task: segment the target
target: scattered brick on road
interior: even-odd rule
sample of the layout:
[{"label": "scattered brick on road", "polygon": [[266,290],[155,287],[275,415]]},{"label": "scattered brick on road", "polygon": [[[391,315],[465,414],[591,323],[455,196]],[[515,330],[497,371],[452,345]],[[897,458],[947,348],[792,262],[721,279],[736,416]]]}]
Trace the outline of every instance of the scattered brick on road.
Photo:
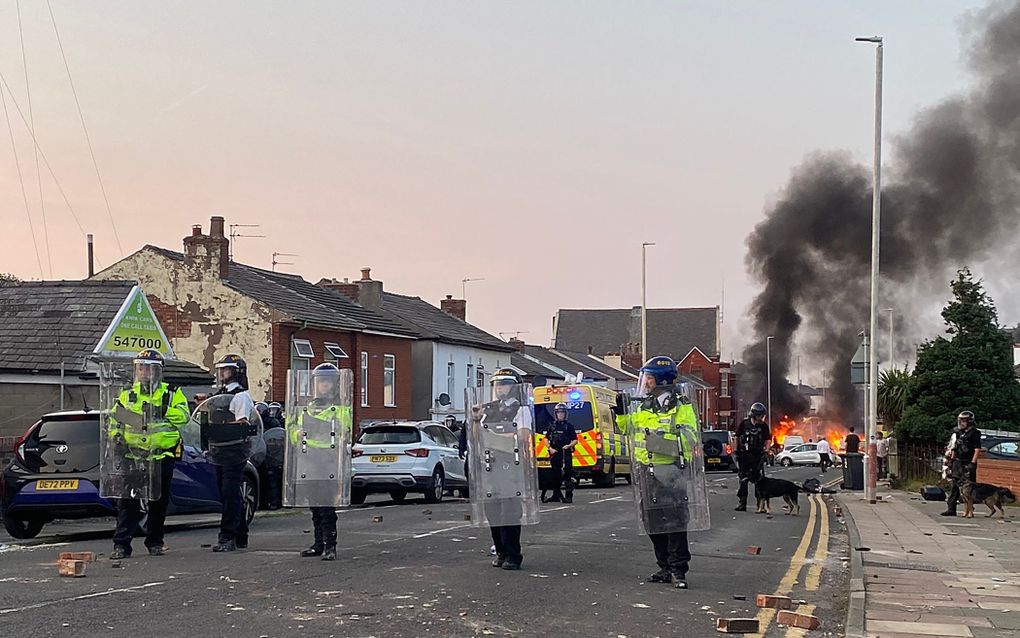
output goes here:
[{"label": "scattered brick on road", "polygon": [[84,577],[86,569],[86,562],[82,560],[76,560],[62,559],[57,562],[58,572],[59,576],[64,577]]},{"label": "scattered brick on road", "polygon": [[90,563],[95,562],[95,552],[61,552],[59,555],[59,560],[76,560],[83,561],[86,563]]},{"label": "scattered brick on road", "polygon": [[820,628],[820,621],[816,616],[796,613],[789,611],[780,611],[776,620],[778,624],[793,627],[810,630],[814,630]]},{"label": "scattered brick on road", "polygon": [[761,551],[761,547],[757,546],[748,546],[746,552],[749,555],[760,555]]},{"label": "scattered brick on road", "polygon": [[775,596],[763,594],[758,594],[756,598],[756,605],[760,608],[769,608],[785,610],[791,609],[792,605],[792,599],[785,596]]},{"label": "scattered brick on road", "polygon": [[725,633],[757,633],[759,630],[759,622],[757,618],[718,618],[716,627],[717,631]]}]

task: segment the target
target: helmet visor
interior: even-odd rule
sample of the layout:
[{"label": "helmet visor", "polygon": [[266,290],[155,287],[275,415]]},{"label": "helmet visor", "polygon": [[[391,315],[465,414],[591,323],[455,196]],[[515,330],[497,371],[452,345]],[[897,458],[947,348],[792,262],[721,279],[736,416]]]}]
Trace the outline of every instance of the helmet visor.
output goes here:
[{"label": "helmet visor", "polygon": [[637,392],[640,395],[646,395],[651,393],[658,384],[656,377],[651,372],[641,371],[638,379]]}]

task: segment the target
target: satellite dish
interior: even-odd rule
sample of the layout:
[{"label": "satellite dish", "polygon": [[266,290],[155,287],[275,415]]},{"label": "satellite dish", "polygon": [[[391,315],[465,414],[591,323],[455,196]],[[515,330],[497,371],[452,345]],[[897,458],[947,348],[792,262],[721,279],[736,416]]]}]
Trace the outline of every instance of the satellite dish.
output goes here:
[{"label": "satellite dish", "polygon": [[438,401],[441,406],[447,406],[451,405],[451,399],[448,393],[441,393],[438,398]]},{"label": "satellite dish", "polygon": [[534,387],[542,387],[546,385],[548,381],[547,381],[546,377],[540,375],[533,378],[532,385]]}]

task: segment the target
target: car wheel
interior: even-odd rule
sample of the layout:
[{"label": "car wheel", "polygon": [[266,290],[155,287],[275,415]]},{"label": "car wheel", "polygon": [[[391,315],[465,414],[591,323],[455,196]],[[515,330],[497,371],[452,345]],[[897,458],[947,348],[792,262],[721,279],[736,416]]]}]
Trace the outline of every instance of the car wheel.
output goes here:
[{"label": "car wheel", "polygon": [[627,484],[630,485],[632,484],[632,475],[627,473],[624,477]]},{"label": "car wheel", "polygon": [[356,488],[352,488],[351,492],[350,501],[352,505],[359,505],[364,504],[367,496],[367,492],[363,489]]},{"label": "car wheel", "polygon": [[242,505],[244,509],[245,519],[249,525],[254,518],[258,505],[258,489],[256,481],[250,476],[246,474],[242,479],[241,490]]},{"label": "car wheel", "polygon": [[390,496],[393,501],[399,503],[403,502],[406,498],[407,494],[407,490],[396,490],[389,493]]},{"label": "car wheel", "polygon": [[442,468],[437,466],[425,488],[425,502],[430,504],[439,502],[443,499],[445,481]]},{"label": "car wheel", "polygon": [[45,524],[45,521],[38,519],[23,519],[8,514],[4,516],[4,526],[9,535],[15,539],[20,540],[30,539],[36,537],[41,531]]},{"label": "car wheel", "polygon": [[793,465],[793,464],[792,460],[788,457],[782,459],[781,464],[784,467],[789,467]]}]

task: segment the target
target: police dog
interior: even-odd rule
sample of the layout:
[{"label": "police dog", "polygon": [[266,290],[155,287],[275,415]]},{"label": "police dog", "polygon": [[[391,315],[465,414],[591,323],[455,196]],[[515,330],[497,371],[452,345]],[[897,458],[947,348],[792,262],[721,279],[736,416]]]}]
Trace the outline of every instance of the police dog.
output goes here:
[{"label": "police dog", "polygon": [[1003,503],[1013,503],[1017,500],[1014,494],[1007,488],[981,483],[969,483],[961,492],[961,498],[965,505],[964,518],[974,518],[974,504],[983,503],[991,510],[987,517],[993,517],[997,509],[1001,514],[1002,518],[1005,518]]},{"label": "police dog", "polygon": [[804,489],[789,480],[766,477],[758,474],[757,480],[754,481],[757,504],[756,513],[771,513],[769,499],[778,497],[782,497],[788,507],[787,515],[799,515],[800,509],[798,493]]}]

